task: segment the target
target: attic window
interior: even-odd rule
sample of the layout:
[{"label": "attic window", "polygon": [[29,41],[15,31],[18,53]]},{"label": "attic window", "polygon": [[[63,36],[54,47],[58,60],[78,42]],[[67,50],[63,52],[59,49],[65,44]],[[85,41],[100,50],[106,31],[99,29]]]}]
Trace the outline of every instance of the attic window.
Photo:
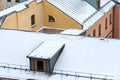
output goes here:
[{"label": "attic window", "polygon": [[105,20],[105,30],[108,28],[107,25],[108,27],[107,22],[107,17]]},{"label": "attic window", "polygon": [[31,18],[31,26],[34,27],[35,27],[35,15],[32,15]]},{"label": "attic window", "polygon": [[48,17],[49,17],[48,21],[51,22],[55,22],[55,20],[53,16],[49,15]]},{"label": "attic window", "polygon": [[37,71],[44,71],[44,62],[42,61],[37,61]]},{"label": "attic window", "polygon": [[65,45],[63,44],[65,43],[55,42],[42,42],[36,50],[35,50],[27,56],[29,58],[30,62],[30,70],[34,71],[38,71],[43,72],[52,73],[56,62],[62,52]]},{"label": "attic window", "polygon": [[97,7],[99,10],[100,6],[100,0],[98,0],[97,3]]}]

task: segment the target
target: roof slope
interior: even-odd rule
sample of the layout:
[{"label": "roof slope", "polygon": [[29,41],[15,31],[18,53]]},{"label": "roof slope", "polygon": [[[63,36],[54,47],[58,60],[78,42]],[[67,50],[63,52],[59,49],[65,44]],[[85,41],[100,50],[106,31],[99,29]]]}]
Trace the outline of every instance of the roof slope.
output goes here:
[{"label": "roof slope", "polygon": [[28,57],[34,58],[47,59],[51,59],[57,52],[58,50],[59,52],[60,48],[62,48],[64,45],[64,43],[57,42],[47,41],[46,42],[42,42],[38,47],[38,48],[33,51],[33,52],[28,55]]},{"label": "roof slope", "polygon": [[46,0],[58,8],[66,14],[71,17],[75,20],[81,24],[83,24],[84,20],[85,20],[96,11],[98,11],[96,9],[89,4],[83,0]]},{"label": "roof slope", "polygon": [[[89,28],[97,21],[103,16],[104,16],[106,12],[110,10],[115,4],[112,0],[99,0],[101,1],[100,6],[103,7],[99,10],[96,9],[97,5],[95,5],[97,0],[46,0],[49,2],[53,5],[55,6],[70,17],[72,18],[80,24],[83,25],[83,30],[87,30]],[[108,9],[107,10],[107,11],[104,10]]]},{"label": "roof slope", "polygon": [[100,7],[102,7],[108,2],[112,0],[84,0],[87,2],[92,5],[95,9],[99,10],[101,8],[98,8],[98,4],[97,1],[100,1]]},{"label": "roof slope", "polygon": [[[55,66],[54,71],[55,72],[60,72],[60,74],[62,69],[62,73],[69,73],[65,71],[70,71],[69,74],[75,74],[78,72],[87,72],[100,74],[111,75],[115,76],[115,80],[119,80],[120,78],[119,73],[120,75],[119,67],[120,69],[120,63],[119,65],[120,59],[119,52],[120,44],[120,40],[108,39],[92,38],[80,36],[72,36],[53,34],[45,34],[41,33],[25,32],[20,31],[4,30],[0,30],[0,66],[3,65],[9,66],[14,67],[12,66],[19,67],[29,66],[29,63],[28,58],[25,57],[43,41],[51,41],[56,42],[56,41],[60,42],[65,43],[65,47]],[[15,69],[11,69],[3,68],[0,67],[0,70],[3,72],[0,72],[0,75],[10,77],[16,78],[14,77],[27,78],[31,78],[41,80],[61,80],[61,77],[60,75],[51,75],[51,77],[46,77],[48,76],[42,73],[34,73],[30,71],[28,72],[23,71]],[[71,80],[76,78],[67,77],[63,76],[62,80]],[[80,77],[75,80],[77,80],[81,79],[81,77]],[[13,63],[17,65],[11,65],[13,64]],[[29,69],[29,67],[25,67],[28,69]],[[22,65],[20,66],[16,66],[18,65]]]}]

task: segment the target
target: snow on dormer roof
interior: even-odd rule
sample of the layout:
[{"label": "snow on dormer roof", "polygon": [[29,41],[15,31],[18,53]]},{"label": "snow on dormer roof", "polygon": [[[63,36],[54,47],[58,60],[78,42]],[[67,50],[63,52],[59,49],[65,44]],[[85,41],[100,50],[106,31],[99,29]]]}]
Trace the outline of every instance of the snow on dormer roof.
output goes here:
[{"label": "snow on dormer roof", "polygon": [[29,59],[31,56],[31,58],[44,59],[50,59],[61,49],[64,45],[65,44],[61,42],[60,44],[60,42],[46,41],[47,42],[42,42],[39,46],[38,48],[28,55]]}]

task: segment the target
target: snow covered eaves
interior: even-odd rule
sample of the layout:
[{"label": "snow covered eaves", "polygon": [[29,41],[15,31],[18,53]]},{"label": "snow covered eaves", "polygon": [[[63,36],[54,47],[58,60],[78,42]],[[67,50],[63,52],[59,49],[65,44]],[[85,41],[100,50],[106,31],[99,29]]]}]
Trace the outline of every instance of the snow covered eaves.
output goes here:
[{"label": "snow covered eaves", "polygon": [[[14,12],[18,12],[27,8],[26,4],[27,5],[29,5],[31,2],[36,1],[34,0],[27,0],[27,1],[20,3],[9,8],[5,9],[1,11],[0,12],[0,17],[7,15]],[[38,2],[41,2],[43,0],[36,0]]]},{"label": "snow covered eaves", "polygon": [[76,21],[80,24],[83,25],[83,30],[87,30],[89,28],[103,16],[105,15],[105,13],[109,11],[115,4],[112,0],[100,0],[100,6],[101,6],[100,10],[98,10],[94,7],[88,3],[84,0],[46,0],[49,2],[65,13],[67,15]]},{"label": "snow covered eaves", "polygon": [[100,7],[102,7],[108,2],[112,0],[100,0]]},{"label": "snow covered eaves", "polygon": [[88,18],[83,24],[83,29],[86,30],[88,29],[96,22],[103,16],[111,9],[115,6],[115,3],[114,2],[110,0],[110,1],[105,4],[99,11],[97,11],[92,15],[90,15],[92,16]]},{"label": "snow covered eaves", "polygon": [[72,18],[80,24],[83,24],[84,20],[85,20],[91,15],[97,11],[97,10],[88,3],[86,1],[82,0],[46,0],[49,2],[53,5],[55,6],[62,11],[67,15]]},{"label": "snow covered eaves", "polygon": [[72,29],[68,29],[63,31],[59,34],[71,35],[79,35],[85,32],[85,30]]},{"label": "snow covered eaves", "polygon": [[44,59],[50,59],[61,49],[64,45],[64,43],[60,42],[55,41],[57,42],[50,41],[46,41],[41,43],[40,43],[39,47],[33,51],[32,50],[32,54],[31,52],[27,57],[31,58]]}]

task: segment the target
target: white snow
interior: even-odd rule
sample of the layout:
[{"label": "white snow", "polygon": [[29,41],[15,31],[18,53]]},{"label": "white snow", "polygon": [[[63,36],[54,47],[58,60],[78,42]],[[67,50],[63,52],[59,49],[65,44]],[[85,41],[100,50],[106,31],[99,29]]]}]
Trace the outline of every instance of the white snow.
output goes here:
[{"label": "white snow", "polygon": [[82,25],[83,25],[83,30],[87,30],[89,28],[97,21],[103,16],[105,15],[105,13],[109,11],[115,4],[112,0],[101,0],[101,6],[102,8],[98,11],[93,7],[89,4],[83,0],[46,0],[58,8],[66,14]]},{"label": "white snow", "polygon": [[62,31],[60,34],[73,35],[79,35],[83,33],[84,32],[86,31],[84,30],[72,29],[69,29]]},{"label": "white snow", "polygon": [[84,20],[85,20],[97,10],[89,4],[83,0],[46,0],[58,8],[66,14],[78,22],[78,23],[83,24]]},{"label": "white snow", "polygon": [[[28,0],[22,3],[20,3],[9,8],[5,9],[2,11],[0,11],[0,17],[1,17],[5,15],[9,14],[13,12],[18,12],[22,10],[27,8],[26,4],[27,5],[28,5],[33,1],[35,0]],[[43,0],[37,0],[37,2],[41,2]]]},{"label": "white snow", "polygon": [[[89,73],[98,74],[110,75],[114,76],[115,80],[119,80],[120,78],[119,73],[120,75],[119,67],[120,69],[120,63],[119,65],[120,59],[119,52],[120,44],[120,40],[110,39],[91,38],[82,36],[72,36],[56,34],[48,34],[28,32],[17,31],[7,30],[0,30],[0,66],[4,64],[1,63],[6,63],[6,67],[9,63],[10,64],[12,65],[8,65],[11,67],[13,66],[12,64],[21,65],[24,69],[24,66],[22,65],[28,66],[27,69],[29,69],[29,61],[26,57],[29,53],[39,45],[42,41],[46,42],[47,41],[51,41],[57,43],[55,42],[65,43],[65,47],[59,58],[56,63],[55,67],[54,68],[54,72],[60,72],[62,69],[62,73],[77,74],[81,74],[78,72],[85,72]],[[17,76],[21,78],[28,78],[29,75],[30,77],[31,78],[41,80],[61,80],[61,76],[59,75],[51,75],[51,76],[46,78],[47,75],[43,73],[36,74],[38,73],[36,71],[34,75],[34,72],[21,70],[13,69],[12,70],[7,68],[0,68],[0,76],[17,77]],[[81,77],[78,78],[74,77],[71,78],[70,76],[62,76],[63,80],[74,80],[72,79],[76,78],[76,80],[81,80]],[[104,76],[99,75],[95,75],[95,76],[104,77]],[[19,68],[21,66],[15,66],[15,67]],[[13,72],[15,74],[10,74]],[[57,46],[53,47],[56,48],[56,47]],[[88,74],[83,74],[86,75]]]},{"label": "white snow", "polygon": [[[10,31],[7,32],[6,30],[5,34],[3,30],[0,30],[0,49],[1,47],[0,53],[4,55],[0,55],[0,62],[4,63],[14,64],[18,65],[29,66],[28,60],[29,62],[28,58],[27,60],[25,56],[29,54],[35,47],[36,49],[36,45],[37,47],[41,42],[37,36],[34,36],[30,34],[29,36],[33,36],[31,37],[27,37],[28,35],[27,36],[25,35],[24,34],[25,33],[20,34],[22,33],[19,34],[19,32],[17,35],[13,33],[11,32],[13,31],[8,32]],[[15,56],[19,56],[19,58],[18,58]],[[23,35],[24,35],[23,37],[22,35]],[[21,37],[20,36],[21,34]],[[1,63],[0,64],[1,66]]]},{"label": "white snow", "polygon": [[37,0],[38,3],[43,1],[41,0]]},{"label": "white snow", "polygon": [[85,21],[83,25],[83,29],[86,30],[89,28],[97,21],[103,16],[111,9],[114,7],[115,3],[113,1],[109,1],[111,2],[107,3],[107,5],[106,5],[98,11],[96,11],[96,13],[90,17],[87,21]]},{"label": "white snow", "polygon": [[101,5],[100,3],[100,5],[101,7],[105,5],[107,2],[112,1],[110,0],[100,0]]},{"label": "white snow", "polygon": [[61,42],[58,42],[46,41],[42,43],[41,42],[41,46],[40,44],[39,47],[30,54],[27,56],[30,57],[35,58],[48,59],[52,58],[63,46],[65,44]]}]

